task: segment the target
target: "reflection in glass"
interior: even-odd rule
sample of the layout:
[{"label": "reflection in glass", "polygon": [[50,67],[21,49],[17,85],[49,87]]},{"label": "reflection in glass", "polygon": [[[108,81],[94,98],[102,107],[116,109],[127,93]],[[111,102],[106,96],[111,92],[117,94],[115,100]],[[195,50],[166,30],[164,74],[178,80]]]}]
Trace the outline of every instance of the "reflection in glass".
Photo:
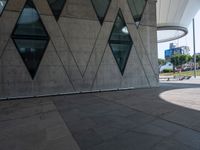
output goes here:
[{"label": "reflection in glass", "polygon": [[122,28],[122,32],[125,34],[129,34],[129,32],[127,26],[126,26]]},{"label": "reflection in glass", "polygon": [[121,72],[123,75],[126,65],[129,55],[133,43],[131,38],[127,27],[122,14],[121,10],[119,10],[116,20],[113,27],[111,35],[109,40],[109,44],[111,48],[113,54]]},{"label": "reflection in glass", "polygon": [[18,35],[23,36],[21,35],[30,36],[41,36],[46,37],[47,35],[46,31],[44,27],[37,11],[32,1],[31,0],[27,0],[27,1],[19,19],[15,28],[13,35]]},{"label": "reflection in glass", "polygon": [[49,41],[49,36],[45,29],[45,28],[36,9],[32,0],[27,0],[16,25],[12,34],[12,38],[15,44],[17,49],[23,60],[32,78],[33,79],[37,71],[42,58]]},{"label": "reflection in glass", "polygon": [[7,0],[0,0],[0,16],[2,14],[3,10],[4,9],[7,2]]},{"label": "reflection in glass", "polygon": [[106,15],[108,9],[110,5],[111,0],[91,0],[94,8],[96,12],[98,18],[101,24],[102,24]]},{"label": "reflection in glass", "polygon": [[131,12],[135,22],[137,22],[141,21],[141,20],[143,13],[144,10],[147,2],[147,0],[128,0],[128,3],[131,10]]},{"label": "reflection in glass", "polygon": [[66,2],[66,0],[47,0],[51,9],[53,13],[55,18],[57,19],[55,20],[58,20],[63,9]]},{"label": "reflection in glass", "polygon": [[39,40],[21,39],[14,39],[14,42],[25,64],[32,78],[34,78],[35,75],[38,69],[38,67],[41,61],[43,55],[45,51],[46,47],[48,43],[48,41],[46,40]]}]

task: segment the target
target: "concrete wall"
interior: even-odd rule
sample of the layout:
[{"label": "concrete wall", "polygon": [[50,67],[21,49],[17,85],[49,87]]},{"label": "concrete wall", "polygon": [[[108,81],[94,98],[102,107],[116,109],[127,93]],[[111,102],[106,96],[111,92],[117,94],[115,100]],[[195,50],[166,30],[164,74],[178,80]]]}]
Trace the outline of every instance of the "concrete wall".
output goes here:
[{"label": "concrete wall", "polygon": [[[50,41],[40,65],[34,80],[32,80],[11,38],[11,34],[19,16],[20,12],[24,6],[25,0],[9,0],[9,1],[0,19],[0,98],[43,95],[65,93],[81,92],[90,91],[116,89],[129,88],[158,87],[158,74],[156,34],[156,4],[155,0],[149,0],[139,27],[137,29],[126,0],[112,0],[102,27],[99,22],[90,0],[67,0],[67,1],[58,23],[55,19],[46,0],[33,0],[39,12],[42,20],[50,36]],[[131,35],[133,42],[133,46],[127,64],[123,77],[122,76],[109,46],[108,41],[119,7],[121,9]]]}]

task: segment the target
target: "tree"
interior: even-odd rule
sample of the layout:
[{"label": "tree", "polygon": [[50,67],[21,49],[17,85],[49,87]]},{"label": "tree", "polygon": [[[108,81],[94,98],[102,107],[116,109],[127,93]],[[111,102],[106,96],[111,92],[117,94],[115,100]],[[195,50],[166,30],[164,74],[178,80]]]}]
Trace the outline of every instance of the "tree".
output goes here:
[{"label": "tree", "polygon": [[177,55],[173,55],[171,59],[171,64],[172,62],[174,66],[178,67],[179,65],[179,67],[184,64],[189,62],[192,58],[192,56],[188,55],[183,54],[185,55],[178,54]]},{"label": "tree", "polygon": [[180,64],[182,65],[189,62],[191,59],[192,61],[192,56],[188,55],[180,55]]},{"label": "tree", "polygon": [[199,54],[197,55],[196,56],[196,61],[200,66],[200,54]]},{"label": "tree", "polygon": [[163,59],[158,58],[160,59],[158,59],[159,66],[161,66],[165,64],[167,62]]}]

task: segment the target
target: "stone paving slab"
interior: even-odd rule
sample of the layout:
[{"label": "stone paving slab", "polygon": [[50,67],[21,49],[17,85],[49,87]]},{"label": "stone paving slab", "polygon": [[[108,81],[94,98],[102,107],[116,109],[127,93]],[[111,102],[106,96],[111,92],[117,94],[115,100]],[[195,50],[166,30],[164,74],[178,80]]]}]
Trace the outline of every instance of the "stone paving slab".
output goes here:
[{"label": "stone paving slab", "polygon": [[[11,101],[0,102],[0,149],[7,150],[83,150],[169,150],[200,150],[200,111],[192,109],[187,106],[182,106],[171,103],[161,98],[160,94],[170,90],[171,91],[170,100],[176,99],[176,92],[187,90],[187,97],[184,96],[185,105],[189,105],[187,99],[193,99],[194,91],[196,96],[200,93],[200,86],[192,81],[190,84],[186,83],[173,83],[175,82],[162,83],[160,88],[119,91],[74,95],[27,99]],[[190,88],[197,89],[191,92]],[[181,100],[181,93],[178,98]]]},{"label": "stone paving slab", "polygon": [[50,101],[43,99],[37,99],[29,100],[21,100],[5,102],[1,102],[0,105],[1,109],[0,110],[0,149],[3,150],[62,150],[67,150],[65,149],[74,150],[80,150],[76,142],[72,137],[71,133],[65,124],[57,111],[55,106],[52,101]]}]

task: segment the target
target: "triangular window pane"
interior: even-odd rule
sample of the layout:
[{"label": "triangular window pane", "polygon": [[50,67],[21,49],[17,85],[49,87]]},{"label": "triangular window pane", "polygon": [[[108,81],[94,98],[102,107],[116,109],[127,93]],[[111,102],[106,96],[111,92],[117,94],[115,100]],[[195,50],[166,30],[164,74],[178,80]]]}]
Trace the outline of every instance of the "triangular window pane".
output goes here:
[{"label": "triangular window pane", "polygon": [[129,32],[122,14],[121,10],[119,10],[118,14],[113,27],[109,41],[109,44],[111,48],[113,54],[121,72],[123,75],[126,65],[130,52],[133,43],[131,38]]},{"label": "triangular window pane", "polygon": [[46,31],[38,13],[34,5],[32,0],[27,0],[27,1],[24,7],[16,25],[15,29],[13,33],[13,36],[29,36],[48,37],[48,35]]},{"label": "triangular window pane", "polygon": [[140,22],[145,8],[147,1],[148,0],[128,0],[128,3],[133,17],[135,22]]},{"label": "triangular window pane", "polygon": [[111,2],[111,0],[91,0],[96,13],[99,20],[101,24],[102,24],[106,15],[106,14]]},{"label": "triangular window pane", "polygon": [[6,5],[8,0],[0,0],[0,15],[1,15]]},{"label": "triangular window pane", "polygon": [[48,43],[48,40],[39,40],[21,39],[14,39],[14,42],[25,64],[32,78],[34,78],[35,75],[37,71],[42,58],[45,51],[46,47]]},{"label": "triangular window pane", "polygon": [[49,41],[49,36],[44,26],[36,9],[34,5],[32,0],[27,0],[23,9],[16,25],[12,34],[12,38],[16,46],[16,47],[22,58],[32,78],[34,78],[44,53]]},{"label": "triangular window pane", "polygon": [[63,9],[66,2],[66,0],[47,0],[52,11],[54,16],[56,19],[57,20],[58,20]]}]

